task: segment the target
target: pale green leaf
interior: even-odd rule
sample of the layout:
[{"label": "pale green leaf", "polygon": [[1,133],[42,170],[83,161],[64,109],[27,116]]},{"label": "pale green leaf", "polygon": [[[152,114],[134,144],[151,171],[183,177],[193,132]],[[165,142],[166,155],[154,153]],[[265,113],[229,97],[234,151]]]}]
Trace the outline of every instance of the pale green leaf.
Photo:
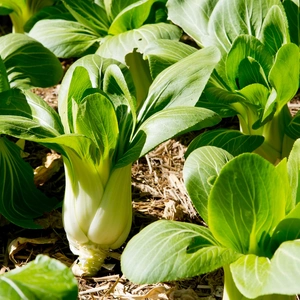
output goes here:
[{"label": "pale green leaf", "polygon": [[272,86],[276,90],[277,94],[276,102],[278,106],[276,110],[279,110],[291,100],[296,93],[299,87],[299,62],[300,56],[299,51],[299,47],[293,43],[289,43],[282,46],[277,53],[274,64],[270,72],[269,77],[269,81]]},{"label": "pale green leaf", "polygon": [[133,52],[134,48],[138,52],[143,53],[146,47],[154,40],[160,39],[164,39],[179,40],[182,34],[180,29],[176,26],[171,24],[163,23],[159,23],[155,24],[147,24],[135,29],[120,33],[116,35],[107,35],[101,42],[100,48],[97,50],[97,54],[103,57],[108,58],[112,58],[117,60],[126,65],[125,58],[126,54]]},{"label": "pale green leaf", "polygon": [[26,89],[33,87],[47,87],[52,86],[58,83],[62,76],[63,72],[61,65],[58,59],[47,49],[44,46],[33,39],[23,34],[18,34],[9,34],[5,35],[0,38],[0,53],[6,68],[7,73],[11,88],[12,87]]},{"label": "pale green leaf", "polygon": [[159,39],[161,40],[156,40],[150,43],[144,52],[144,56],[148,59],[152,77],[154,78],[162,71],[173,64],[197,51],[197,49],[184,43],[175,40],[163,39]]},{"label": "pale green leaf", "polygon": [[290,185],[292,189],[292,195],[293,203],[295,204],[300,202],[300,140],[298,139],[294,144],[292,149],[288,158],[288,172],[290,181]]},{"label": "pale green leaf", "polygon": [[183,175],[186,188],[193,203],[199,214],[206,223],[208,223],[208,214],[207,210],[208,198],[214,181],[219,174],[222,168],[233,156],[224,150],[216,147],[210,146],[205,146],[207,147],[202,147],[195,150],[190,153],[185,162],[183,171]]},{"label": "pale green leaf", "polygon": [[21,300],[36,300],[40,299],[49,300],[76,300],[78,296],[78,292],[77,281],[69,268],[59,261],[44,255],[38,255],[34,261],[30,262],[24,266],[15,269],[1,275],[0,278],[0,299]]},{"label": "pale green leaf", "polygon": [[41,43],[47,48],[51,50],[57,57],[66,58],[75,57],[79,57],[88,54],[95,53],[95,52],[99,46],[99,36],[93,31],[89,28],[79,23],[74,21],[62,20],[56,19],[58,20],[42,20],[36,23],[33,27],[29,33],[29,36],[35,39]]},{"label": "pale green leaf", "polygon": [[154,113],[164,108],[168,108],[182,106],[195,106],[203,90],[209,79],[212,72],[220,58],[220,53],[215,47],[208,47],[192,54],[172,65],[163,71],[156,77],[149,90],[148,96],[138,115],[138,121],[141,122]]},{"label": "pale green leaf", "polygon": [[208,202],[208,223],[209,227],[216,238],[221,244],[238,252],[245,254],[249,253],[264,254],[264,242],[272,232],[277,224],[285,216],[286,195],[284,191],[285,187],[280,175],[272,164],[258,155],[245,153],[233,159],[226,164],[221,171],[212,188]]},{"label": "pale green leaf", "polygon": [[112,104],[108,98],[103,95],[99,93],[95,93],[85,97],[78,107],[78,112],[77,117],[75,121],[76,125],[74,132],[84,135],[92,140],[97,146],[103,154],[106,158],[115,148],[117,144],[119,132],[118,124],[116,115],[115,110]]},{"label": "pale green leaf", "polygon": [[121,257],[121,263],[122,271],[127,278],[136,283],[154,283],[191,277],[212,271],[235,260],[239,255],[230,250],[219,246],[207,228],[197,225],[188,223],[169,221],[164,220],[155,222],[148,226],[129,241]]},{"label": "pale green leaf", "polygon": [[295,295],[300,293],[299,279],[300,273],[299,264],[300,266],[300,240],[296,240],[294,241],[289,241],[282,244],[277,250],[271,260],[266,257],[259,257],[252,254],[240,257],[237,261],[230,265],[230,267],[235,284],[242,294],[249,298],[255,298],[259,296],[270,294]]},{"label": "pale green leaf", "polygon": [[146,21],[149,16],[151,9],[155,3],[162,3],[167,1],[165,0],[142,0],[140,1],[136,1],[122,10],[114,19],[110,25],[108,32],[109,35],[115,35],[131,30],[140,28]]},{"label": "pale green leaf", "polygon": [[79,0],[75,1],[69,0],[62,0],[65,6],[79,23],[80,24],[88,28],[98,36],[105,36],[108,32],[110,24],[105,9],[97,4],[95,1],[91,0],[85,1],[87,0]]}]

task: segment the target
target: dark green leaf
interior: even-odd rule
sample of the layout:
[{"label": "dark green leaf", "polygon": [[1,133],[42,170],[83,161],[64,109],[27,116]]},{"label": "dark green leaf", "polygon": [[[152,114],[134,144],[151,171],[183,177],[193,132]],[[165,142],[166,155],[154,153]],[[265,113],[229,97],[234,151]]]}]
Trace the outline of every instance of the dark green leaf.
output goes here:
[{"label": "dark green leaf", "polygon": [[38,217],[41,217],[44,213],[52,210],[57,206],[58,202],[56,199],[46,197],[42,192],[38,190],[34,184],[34,176],[32,167],[21,158],[21,149],[15,144],[4,137],[0,137],[0,167],[1,173],[0,178],[2,178],[0,185],[0,213],[11,222],[19,226],[26,228],[40,228],[42,227],[33,221]]},{"label": "dark green leaf", "polygon": [[252,152],[262,144],[264,140],[264,137],[259,135],[246,135],[241,132],[237,130],[220,129],[218,130],[206,131],[194,139],[189,146],[185,155],[187,156],[195,149],[204,146],[208,146],[208,145],[222,148],[234,156],[247,152]]}]

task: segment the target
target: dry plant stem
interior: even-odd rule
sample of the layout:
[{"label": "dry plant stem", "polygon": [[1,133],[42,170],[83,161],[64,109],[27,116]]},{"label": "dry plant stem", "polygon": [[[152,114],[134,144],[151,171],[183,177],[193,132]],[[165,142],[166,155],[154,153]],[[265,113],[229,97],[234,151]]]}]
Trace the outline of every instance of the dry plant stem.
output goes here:
[{"label": "dry plant stem", "polygon": [[[224,271],[224,285],[223,300],[251,300],[250,298],[248,298],[241,294],[241,293],[237,288],[234,282],[231,273],[230,268],[227,264],[227,266],[223,267]],[[296,296],[271,294],[273,295],[266,295],[262,296],[252,299],[252,300],[297,300]]]}]

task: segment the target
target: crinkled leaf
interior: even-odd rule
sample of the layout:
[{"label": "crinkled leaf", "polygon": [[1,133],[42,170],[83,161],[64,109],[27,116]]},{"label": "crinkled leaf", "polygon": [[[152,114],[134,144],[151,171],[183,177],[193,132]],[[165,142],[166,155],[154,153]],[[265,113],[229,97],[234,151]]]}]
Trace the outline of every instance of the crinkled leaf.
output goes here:
[{"label": "crinkled leaf", "polygon": [[148,24],[144,25],[139,28],[133,30],[129,30],[116,35],[108,35],[103,39],[100,47],[97,52],[100,56],[107,58],[113,58],[119,61],[124,64],[126,64],[125,59],[126,54],[133,52],[134,48],[138,52],[143,53],[148,44],[154,40],[160,39],[164,39],[179,40],[182,34],[180,29],[176,26],[171,24],[161,23],[155,24]]},{"label": "crinkled leaf", "polygon": [[58,200],[46,197],[34,184],[34,176],[32,167],[21,158],[21,149],[14,143],[4,137],[0,137],[0,168],[1,172],[0,195],[0,213],[9,221],[23,228],[41,228],[41,226],[34,222],[34,219],[42,216],[45,212],[49,212],[57,206]]},{"label": "crinkled leaf", "polygon": [[277,250],[271,260],[266,257],[259,257],[253,254],[242,256],[235,262],[230,265],[230,267],[235,284],[242,294],[251,299],[260,296],[270,294],[295,295],[300,293],[299,280],[300,272],[299,268],[300,258],[299,254],[300,252],[300,239],[283,243]]},{"label": "crinkled leaf", "polygon": [[33,300],[37,299],[54,300],[76,300],[78,296],[78,292],[77,281],[69,268],[59,261],[44,255],[38,255],[34,261],[30,262],[24,266],[10,271],[0,276],[0,299],[21,300],[25,300],[29,299]]},{"label": "crinkled leaf", "polygon": [[262,144],[264,140],[264,137],[259,135],[247,135],[237,130],[223,129],[219,129],[217,130],[207,131],[201,134],[192,141],[189,146],[185,155],[188,156],[194,149],[208,145],[218,147],[223,149],[230,153],[231,155],[236,156],[243,153],[248,152],[252,152]]},{"label": "crinkled leaf", "polygon": [[219,174],[222,168],[233,156],[224,150],[216,147],[211,146],[207,146],[196,149],[190,153],[185,162],[183,171],[183,175],[186,188],[193,203],[199,214],[206,223],[208,223],[208,214],[207,210],[208,198],[214,181]]},{"label": "crinkled leaf", "polygon": [[187,223],[162,220],[152,223],[129,241],[121,257],[121,265],[123,274],[132,281],[138,283],[154,283],[191,277],[215,270],[225,264],[232,263],[239,255],[228,249],[220,247],[207,228],[198,225]]},{"label": "crinkled leaf", "polygon": [[5,65],[11,87],[19,88],[44,87],[52,86],[58,83],[62,76],[63,72],[61,64],[54,54],[37,41],[23,34],[9,34],[5,35],[0,38],[0,53]]},{"label": "crinkled leaf", "polygon": [[280,174],[272,164],[258,155],[254,154],[245,153],[233,159],[226,164],[221,171],[212,188],[208,202],[208,223],[209,227],[216,238],[221,244],[240,253],[255,253],[265,255],[265,249],[264,244],[268,237],[273,231],[278,223],[285,215],[286,196],[285,191],[285,182],[282,182]]},{"label": "crinkled leaf", "polygon": [[168,108],[182,106],[195,106],[203,90],[209,79],[212,72],[220,58],[219,51],[213,47],[208,47],[192,54],[174,64],[163,71],[156,77],[149,90],[148,96],[139,112],[138,121],[141,122],[156,112],[164,108]]}]

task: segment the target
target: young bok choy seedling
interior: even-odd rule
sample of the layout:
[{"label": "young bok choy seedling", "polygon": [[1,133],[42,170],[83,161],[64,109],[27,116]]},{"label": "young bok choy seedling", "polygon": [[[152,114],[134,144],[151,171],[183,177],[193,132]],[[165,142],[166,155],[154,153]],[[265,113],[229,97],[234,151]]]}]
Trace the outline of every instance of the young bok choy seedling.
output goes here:
[{"label": "young bok choy seedling", "polygon": [[[241,131],[246,137],[241,137],[240,144],[252,151],[256,147],[255,151],[273,163],[277,162],[288,155],[295,140],[300,137],[299,124],[299,114],[292,118],[288,105],[299,89],[299,45],[291,42],[298,40],[293,36],[291,40],[289,32],[288,20],[286,14],[291,15],[291,9],[297,7],[295,3],[284,1],[284,7],[281,0],[264,1],[242,0],[199,1],[193,0],[184,1],[174,0],[169,0],[167,4],[170,19],[192,37],[201,48],[213,45],[218,47],[222,54],[222,58],[212,75],[198,105],[212,109],[224,117],[237,115]],[[201,136],[194,142],[194,148],[205,143],[226,148],[230,134],[223,130]],[[159,53],[168,53],[171,57],[171,49],[177,53],[180,45],[170,47],[170,45],[165,46],[161,43]],[[294,11],[295,20],[299,20],[299,9]],[[251,139],[248,135],[255,136],[256,142]],[[258,144],[257,136],[263,137]],[[214,143],[218,138],[218,144]],[[235,138],[234,143],[239,141]]]},{"label": "young bok choy seedling", "polygon": [[[276,166],[255,153],[246,153],[234,157],[225,150],[212,146],[198,148],[189,155],[184,166],[184,180],[193,203],[199,213],[207,223],[208,227],[189,223],[163,220],[157,221],[148,226],[130,240],[121,257],[121,266],[125,277],[136,283],[153,283],[183,279],[210,272],[223,266],[225,279],[223,300],[274,299],[296,299],[296,295],[300,293],[299,279],[300,271],[300,207],[299,200],[300,140],[297,139],[288,159],[284,159]],[[206,202],[202,199],[206,196]]]},{"label": "young bok choy seedling", "polygon": [[[79,256],[79,263],[73,266],[76,274],[93,275],[99,270],[110,250],[120,247],[125,241],[130,230],[132,220],[131,193],[131,166],[134,161],[151,150],[160,143],[172,137],[189,131],[211,126],[219,122],[220,118],[217,114],[207,109],[194,107],[210,75],[220,58],[219,51],[212,47],[197,52],[170,67],[158,75],[150,87],[145,102],[138,108],[136,102],[134,87],[128,69],[116,61],[103,58],[95,54],[86,56],[75,62],[70,68],[63,79],[59,94],[59,116],[38,97],[27,91],[22,99],[17,98],[19,92],[1,96],[0,119],[0,132],[37,142],[59,151],[63,155],[66,175],[66,187],[63,205],[63,223],[72,251]],[[25,113],[17,109],[20,103],[27,108]],[[200,73],[196,62],[204,68]]]}]

